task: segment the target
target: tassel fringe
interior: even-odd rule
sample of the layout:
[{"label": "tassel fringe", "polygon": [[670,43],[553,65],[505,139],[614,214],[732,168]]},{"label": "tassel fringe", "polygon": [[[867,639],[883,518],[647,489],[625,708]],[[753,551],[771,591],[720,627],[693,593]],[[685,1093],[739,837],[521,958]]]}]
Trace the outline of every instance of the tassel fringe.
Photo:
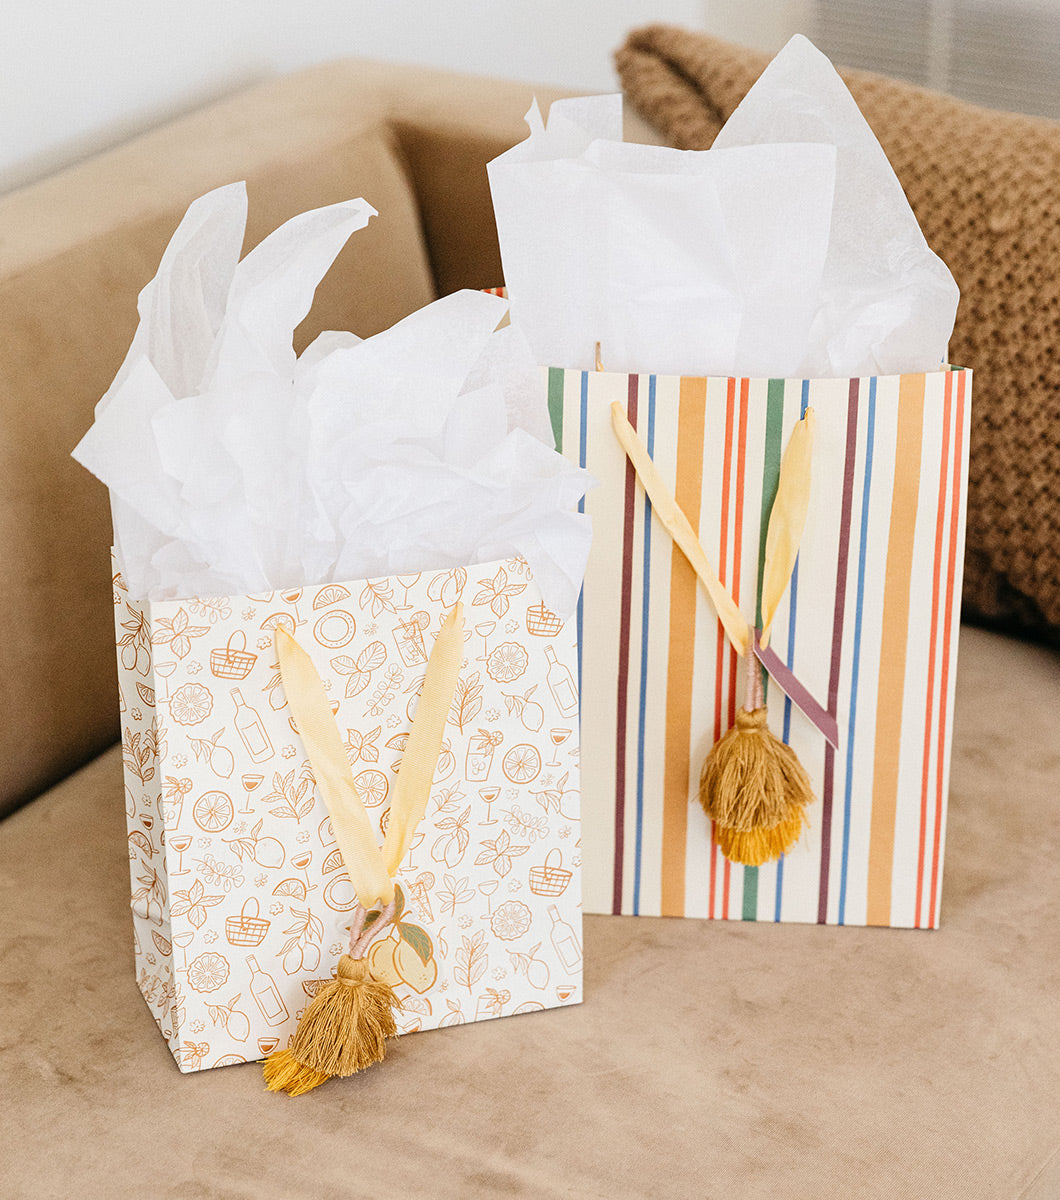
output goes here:
[{"label": "tassel fringe", "polygon": [[801,836],[805,808],[814,800],[809,779],[793,750],[767,729],[765,706],[739,709],[734,726],[713,746],[702,767],[699,796],[705,811],[715,824],[715,840],[729,860],[747,865],[761,865],[789,851]]},{"label": "tassel fringe", "polygon": [[335,979],[320,990],[304,1013],[289,1049],[275,1052],[265,1061],[264,1072],[267,1087],[273,1091],[282,1090],[293,1096],[303,1094],[334,1076],[348,1076],[384,1059],[386,1039],[397,1034],[394,1011],[402,1006],[390,985],[373,977],[365,960],[343,955],[339,962]]}]

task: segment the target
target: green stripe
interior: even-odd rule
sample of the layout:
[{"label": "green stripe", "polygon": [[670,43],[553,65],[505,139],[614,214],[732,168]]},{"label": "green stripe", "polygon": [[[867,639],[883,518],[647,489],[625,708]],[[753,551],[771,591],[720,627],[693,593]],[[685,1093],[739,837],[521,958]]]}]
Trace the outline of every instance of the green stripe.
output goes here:
[{"label": "green stripe", "polygon": [[[769,379],[768,385],[762,484],[762,498],[757,579],[756,626],[762,626],[761,597],[766,541],[769,518],[777,490],[782,452],[781,439],[782,432],[785,382],[781,379]],[[755,921],[757,914],[758,884],[758,867],[746,866],[744,872],[742,919]],[[768,677],[763,673],[763,687],[768,690]]]},{"label": "green stripe", "polygon": [[559,454],[563,452],[563,403],[565,371],[561,368],[548,368],[548,406],[556,450]]}]

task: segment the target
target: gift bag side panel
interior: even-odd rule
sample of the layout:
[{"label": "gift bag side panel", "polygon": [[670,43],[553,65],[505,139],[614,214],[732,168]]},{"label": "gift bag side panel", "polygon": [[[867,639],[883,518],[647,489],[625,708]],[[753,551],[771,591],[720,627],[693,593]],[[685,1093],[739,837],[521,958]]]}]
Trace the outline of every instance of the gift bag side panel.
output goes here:
[{"label": "gift bag side panel", "polygon": [[133,603],[119,573],[114,574],[115,626],[125,801],[127,818],[135,960],[138,985],[159,1028],[174,1054],[178,1054],[181,1036],[181,1012],[176,987],[169,910],[165,788],[166,732],[159,714],[149,606]]}]

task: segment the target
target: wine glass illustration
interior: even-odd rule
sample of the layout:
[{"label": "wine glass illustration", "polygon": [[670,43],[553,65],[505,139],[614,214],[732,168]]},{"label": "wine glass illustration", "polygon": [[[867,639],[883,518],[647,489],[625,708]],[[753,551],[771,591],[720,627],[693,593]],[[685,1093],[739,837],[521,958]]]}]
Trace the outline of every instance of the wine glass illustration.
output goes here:
[{"label": "wine glass illustration", "polygon": [[487,919],[492,917],[491,898],[498,888],[500,883],[499,879],[493,879],[484,881],[478,885],[478,890],[487,898],[488,912]]},{"label": "wine glass illustration", "polygon": [[397,575],[397,580],[404,590],[404,600],[402,605],[400,606],[399,611],[409,610],[411,606],[408,601],[408,590],[420,579],[420,573],[413,574]]},{"label": "wine glass illustration", "polygon": [[496,621],[485,621],[475,625],[475,631],[483,640],[483,655],[476,661],[486,661],[488,658],[488,647],[487,638],[496,628]]},{"label": "wine glass illustration", "polygon": [[559,758],[559,748],[569,737],[571,733],[571,729],[567,728],[554,728],[550,730],[550,738],[554,747],[554,761],[550,761],[547,765],[551,767],[559,767],[561,764]]},{"label": "wine glass illustration", "polygon": [[574,984],[570,983],[565,983],[556,986],[555,991],[557,998],[562,1002],[570,998],[575,989]]},{"label": "wine glass illustration", "polygon": [[[169,661],[165,662],[156,662],[154,666],[155,674],[166,680],[172,675],[178,665],[176,661]],[[168,683],[165,686],[165,694],[157,697],[159,702],[168,704],[169,700],[168,687]]]},{"label": "wine glass illustration", "polygon": [[409,844],[408,859],[405,869],[410,871],[416,869],[412,861],[415,851],[425,838],[425,830],[420,829],[414,834]]},{"label": "wine glass illustration", "polygon": [[303,594],[303,588],[282,590],[280,594],[283,600],[294,608],[295,625],[299,625],[305,622],[300,618],[298,611],[297,603]]},{"label": "wine glass illustration", "polygon": [[249,801],[250,795],[263,782],[264,776],[260,774],[245,774],[240,778],[245,792],[244,806],[238,810],[243,815],[253,815],[253,811],[249,806]]},{"label": "wine glass illustration", "polygon": [[491,818],[491,805],[499,796],[501,790],[499,786],[489,786],[479,789],[479,795],[486,804],[487,808],[487,819],[478,823],[480,825],[488,825],[497,824],[496,820]]},{"label": "wine glass illustration", "polygon": [[312,851],[308,850],[293,856],[290,860],[292,865],[299,870],[305,875],[307,892],[316,889],[316,885],[310,883],[306,869],[311,864],[313,857]]},{"label": "wine glass illustration", "polygon": [[190,873],[188,869],[182,867],[182,855],[191,847],[193,839],[192,836],[184,834],[171,834],[167,844],[177,853],[178,858],[177,863],[177,869],[171,873],[175,876]]},{"label": "wine glass illustration", "polygon": [[279,1043],[279,1038],[274,1036],[265,1036],[258,1039],[257,1044],[259,1050],[263,1056],[266,1056],[276,1049]]},{"label": "wine glass illustration", "polygon": [[187,968],[186,955],[186,947],[194,940],[195,934],[195,930],[191,930],[172,935],[171,942],[180,948],[182,953],[182,969],[186,972]]}]

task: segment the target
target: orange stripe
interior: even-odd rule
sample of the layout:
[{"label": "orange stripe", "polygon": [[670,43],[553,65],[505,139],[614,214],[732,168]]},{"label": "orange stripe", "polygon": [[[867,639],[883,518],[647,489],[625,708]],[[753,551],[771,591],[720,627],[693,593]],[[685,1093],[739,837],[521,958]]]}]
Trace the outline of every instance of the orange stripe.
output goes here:
[{"label": "orange stripe", "polygon": [[[719,541],[719,555],[718,574],[720,582],[725,583],[727,557],[727,547],[730,489],[730,476],[732,461],[735,393],[736,379],[729,377],[727,385],[725,430]],[[717,625],[714,721],[714,742],[719,741],[723,731],[722,714],[723,710],[724,674],[726,658],[726,643],[724,631],[719,620]],[[723,861],[714,838],[714,824],[712,820],[709,892],[709,914],[712,919],[716,916],[717,872],[719,861]]]},{"label": "orange stripe", "polygon": [[930,624],[921,783],[921,800],[914,926],[921,927],[922,893],[926,850],[931,749],[933,726],[934,695],[942,550],[945,532],[944,527],[952,393],[952,373],[948,373],[945,382],[942,449],[936,520],[931,617]]},{"label": "orange stripe", "polygon": [[953,460],[952,506],[950,520],[946,599],[940,692],[938,733],[936,806],[928,926],[934,929],[936,921],[941,845],[942,818],[946,797],[943,792],[944,772],[944,756],[950,660],[956,566],[956,550],[961,498],[965,387],[966,373],[962,371],[958,377],[958,391]]},{"label": "orange stripe", "polygon": [[[690,780],[691,718],[696,610],[698,600],[696,575],[676,543],[671,549],[669,632],[662,844],[661,914],[681,917],[685,910],[685,861]],[[676,500],[697,533],[701,500],[706,396],[706,380],[699,378],[681,378],[679,395]]]},{"label": "orange stripe", "polygon": [[925,375],[904,375],[900,381],[892,506],[885,576],[877,708],[867,892],[867,925],[890,925],[894,840],[909,611],[909,599],[921,465]]}]

